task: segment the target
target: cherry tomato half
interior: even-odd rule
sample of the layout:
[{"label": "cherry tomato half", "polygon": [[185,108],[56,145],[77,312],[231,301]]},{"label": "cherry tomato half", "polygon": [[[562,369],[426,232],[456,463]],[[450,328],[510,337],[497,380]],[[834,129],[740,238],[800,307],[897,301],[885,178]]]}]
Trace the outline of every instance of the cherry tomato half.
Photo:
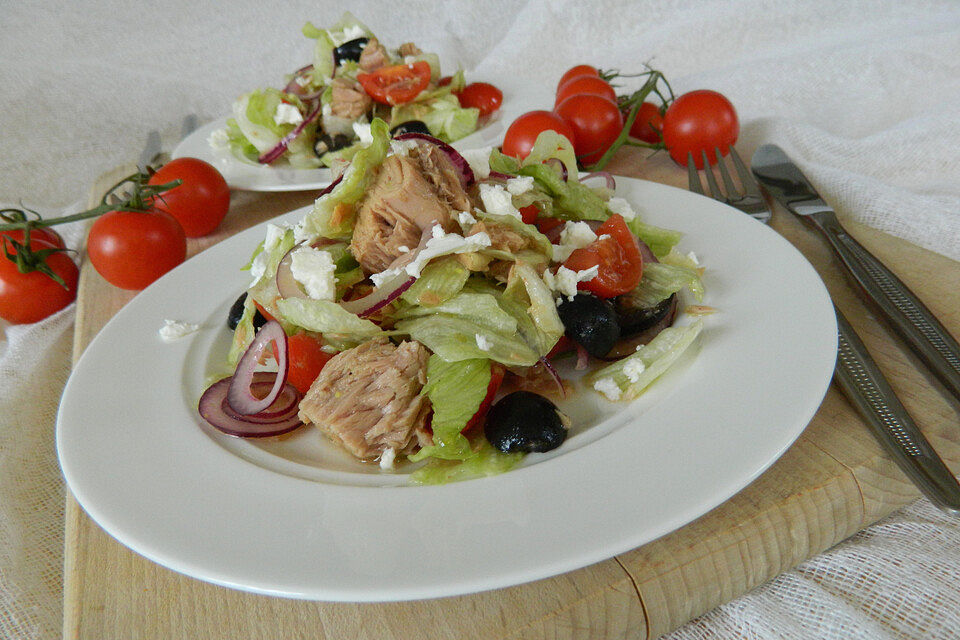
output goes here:
[{"label": "cherry tomato half", "polygon": [[491,84],[482,82],[476,82],[467,85],[458,95],[458,97],[461,107],[468,108],[473,107],[479,109],[479,116],[485,116],[490,115],[499,109],[503,100],[503,95],[501,90]]},{"label": "cherry tomato half", "polygon": [[639,107],[636,118],[630,130],[630,136],[645,142],[654,144],[661,141],[661,133],[663,125],[663,118],[658,107],[654,104],[649,102],[644,102]]},{"label": "cherry tomato half", "polygon": [[97,218],[90,230],[87,242],[87,252],[93,266],[108,282],[120,288],[134,290],[143,289],[171,269],[183,262],[186,254],[186,240],[182,226],[169,214],[163,211],[152,210],[148,211],[111,211]]},{"label": "cherry tomato half", "polygon": [[565,83],[575,78],[583,76],[588,76],[599,77],[599,72],[594,66],[582,64],[573,67],[566,71],[561,77],[557,87],[558,93]]},{"label": "cherry tomato half", "polygon": [[531,151],[539,134],[546,130],[554,130],[567,138],[575,145],[573,129],[561,118],[553,112],[539,110],[528,112],[520,116],[511,124],[506,133],[502,147],[502,152],[507,155],[521,159],[525,158]]},{"label": "cherry tomato half", "polygon": [[326,363],[335,355],[322,350],[323,343],[318,335],[305,332],[300,332],[288,337],[288,367],[287,380],[302,394],[306,394]]},{"label": "cherry tomato half", "polygon": [[404,104],[412,100],[428,86],[431,76],[431,67],[426,61],[418,61],[410,64],[402,64],[384,67],[370,73],[362,73],[357,75],[357,79],[366,91],[374,100],[383,104],[392,105]]},{"label": "cherry tomato half", "polygon": [[491,362],[491,376],[486,395],[480,405],[477,411],[467,423],[461,431],[461,433],[466,433],[472,430],[478,425],[482,424],[504,379],[506,368],[501,363]]},{"label": "cherry tomato half", "polygon": [[[51,270],[64,280],[66,288],[44,273],[36,271],[25,273],[19,271],[15,262],[7,258],[3,249],[13,253],[13,248],[4,237],[0,236],[0,317],[13,324],[33,323],[43,319],[69,305],[76,297],[79,271],[75,263],[63,252],[53,253],[47,256],[46,261]],[[31,234],[31,248],[35,251],[60,247]]]},{"label": "cherry tomato half", "polygon": [[616,93],[610,84],[601,78],[594,76],[580,76],[570,80],[559,88],[556,95],[555,103],[555,107],[568,97],[581,94],[589,94],[602,96],[616,103],[617,99]]},{"label": "cherry tomato half", "polygon": [[718,162],[713,148],[719,148],[722,155],[727,155],[730,146],[736,142],[739,134],[739,123],[735,109],[728,99],[720,93],[709,90],[696,90],[680,96],[669,106],[663,118],[663,140],[673,160],[682,166],[687,166],[687,153],[692,153],[697,169],[703,169],[703,151],[707,153],[709,164]]},{"label": "cherry tomato half", "polygon": [[219,224],[227,213],[230,203],[230,191],[226,181],[216,168],[201,159],[184,157],[172,160],[162,167],[149,179],[148,184],[155,185],[168,183],[178,179],[182,180],[182,184],[158,196],[154,203],[155,209],[167,212],[179,222],[187,238],[204,236],[212,232]]},{"label": "cherry tomato half", "polygon": [[598,265],[598,275],[593,279],[578,283],[578,289],[590,291],[601,298],[609,298],[629,292],[639,284],[643,269],[643,261],[638,242],[621,215],[614,214],[596,230],[598,239],[589,246],[574,250],[563,265],[572,270],[581,271]]},{"label": "cherry tomato half", "polygon": [[574,131],[574,148],[578,159],[584,166],[596,162],[618,137],[623,129],[623,120],[621,112],[615,102],[597,95],[581,94],[568,97],[558,105],[555,111]]}]

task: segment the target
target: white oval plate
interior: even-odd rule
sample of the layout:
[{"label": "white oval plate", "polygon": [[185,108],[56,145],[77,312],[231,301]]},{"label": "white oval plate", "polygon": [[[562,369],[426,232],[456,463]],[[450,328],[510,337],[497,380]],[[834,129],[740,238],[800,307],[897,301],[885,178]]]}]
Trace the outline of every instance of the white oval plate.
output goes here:
[{"label": "white oval plate", "polygon": [[[196,129],[176,146],[171,154],[172,158],[193,157],[201,159],[215,166],[233,189],[274,192],[279,191],[301,191],[321,189],[331,182],[331,173],[328,168],[308,169],[297,169],[281,165],[256,165],[241,161],[227,150],[213,148],[207,140],[214,131],[225,128],[228,116],[224,116]],[[510,90],[505,90],[504,105],[474,133],[451,144],[455,149],[462,150],[498,145],[510,123],[519,115],[528,109],[522,107],[518,98],[512,96]],[[529,104],[525,99],[522,104]]]},{"label": "white oval plate", "polygon": [[[208,375],[220,368],[229,340],[225,322],[226,310],[247,284],[248,274],[239,270],[263,236],[263,228],[250,229],[199,254],[143,291],[114,317],[87,348],[65,388],[58,417],[57,445],[64,476],[80,504],[103,528],[123,544],[166,567],[210,582],[266,594],[335,601],[383,601],[439,597],[503,587],[562,573],[614,556],[675,530],[728,499],[770,466],[797,438],[817,410],[830,381],[836,354],[836,323],[829,296],[815,271],[794,247],[767,226],[710,199],[662,185],[620,178],[618,191],[651,223],[684,231],[683,251],[694,250],[706,268],[707,303],[719,310],[708,318],[697,349],[632,404],[611,404],[586,391],[565,405],[577,424],[560,450],[529,456],[522,467],[502,475],[440,486],[403,486],[404,474],[387,474],[348,459],[309,427],[287,439],[256,442],[229,438],[202,424],[195,407]],[[166,317],[200,323],[201,331],[170,345],[156,334]],[[303,210],[285,215],[286,220],[300,219]]]}]

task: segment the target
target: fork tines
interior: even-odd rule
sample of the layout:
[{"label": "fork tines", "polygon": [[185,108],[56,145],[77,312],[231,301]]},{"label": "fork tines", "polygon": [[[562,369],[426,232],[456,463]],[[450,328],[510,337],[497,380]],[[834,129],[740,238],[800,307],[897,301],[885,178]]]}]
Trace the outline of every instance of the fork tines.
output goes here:
[{"label": "fork tines", "polygon": [[[770,212],[760,192],[759,187],[747,169],[736,150],[731,145],[729,153],[740,182],[741,188],[737,188],[718,147],[714,149],[716,156],[716,165],[725,189],[720,188],[705,150],[702,150],[703,170],[710,196],[714,199],[735,207],[764,222],[769,220]],[[687,169],[689,189],[701,195],[706,195],[697,170],[692,153],[688,153]]]}]

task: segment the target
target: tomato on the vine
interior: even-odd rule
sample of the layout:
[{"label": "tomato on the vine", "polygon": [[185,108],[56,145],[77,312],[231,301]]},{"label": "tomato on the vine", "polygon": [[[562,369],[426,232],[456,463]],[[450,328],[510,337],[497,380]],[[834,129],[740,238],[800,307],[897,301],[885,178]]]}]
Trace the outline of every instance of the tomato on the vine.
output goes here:
[{"label": "tomato on the vine", "polygon": [[470,419],[461,431],[461,433],[467,433],[483,422],[503,381],[506,371],[505,366],[499,363],[491,362],[491,375],[486,394],[474,415]]},{"label": "tomato on the vine", "polygon": [[703,151],[707,154],[709,164],[718,162],[714,149],[719,148],[721,155],[726,155],[739,136],[739,123],[735,109],[728,99],[720,93],[709,90],[696,90],[677,97],[667,110],[663,118],[663,140],[672,159],[682,166],[686,166],[688,153],[692,153],[697,169],[703,169]]},{"label": "tomato on the vine", "polygon": [[159,210],[139,211],[118,210],[109,212],[99,217],[91,227],[87,242],[87,251],[91,262],[97,271],[111,284],[124,289],[142,289],[174,267],[183,262],[186,254],[186,240],[182,226],[169,214]]},{"label": "tomato on the vine", "polygon": [[649,102],[643,102],[640,106],[637,112],[636,118],[630,129],[630,136],[648,143],[655,144],[661,141],[661,133],[663,126],[663,118],[658,107],[654,104]]},{"label": "tomato on the vine", "polygon": [[324,366],[335,355],[322,350],[323,343],[319,336],[306,332],[300,332],[288,337],[288,364],[287,380],[302,394],[306,394]]},{"label": "tomato on the vine", "polygon": [[556,107],[554,112],[570,126],[574,134],[574,149],[578,159],[582,164],[587,165],[598,161],[620,134],[623,128],[623,117],[616,102],[597,95],[581,94],[568,97]]},{"label": "tomato on the vine", "polygon": [[402,64],[384,67],[370,73],[361,73],[357,75],[357,79],[367,93],[377,102],[389,105],[397,105],[409,102],[428,86],[431,78],[431,69],[429,63],[422,60],[408,64]]},{"label": "tomato on the vine", "polygon": [[[31,229],[30,235],[31,241],[38,240],[45,241],[56,247],[63,248],[66,246],[60,234],[50,227],[37,227]],[[0,236],[5,236],[22,244],[26,243],[25,242],[26,235],[24,229],[13,229],[0,232]]]},{"label": "tomato on the vine", "polygon": [[581,64],[573,67],[566,71],[561,77],[557,87],[557,92],[563,87],[565,83],[575,78],[583,76],[588,76],[599,77],[599,71],[591,65]]},{"label": "tomato on the vine", "polygon": [[[4,236],[0,236],[0,317],[14,324],[34,323],[68,306],[76,297],[79,271],[72,259],[62,251],[50,253],[44,259],[49,269],[63,280],[65,287],[48,275],[37,270],[21,274],[16,263],[5,256],[6,252],[14,254],[14,248],[5,236],[11,232],[4,232]],[[36,252],[46,250],[63,248],[36,236],[31,233],[31,249]]]},{"label": "tomato on the vine", "polygon": [[614,214],[596,230],[598,239],[586,247],[574,250],[562,265],[574,271],[585,270],[598,265],[598,275],[592,279],[578,283],[578,289],[590,291],[601,298],[609,298],[629,292],[639,284],[643,270],[643,261],[638,242],[621,215]]},{"label": "tomato on the vine", "polygon": [[575,135],[573,130],[563,119],[553,112],[539,110],[525,113],[517,118],[507,130],[502,147],[502,152],[506,155],[521,159],[525,158],[531,151],[539,134],[546,130],[552,130],[564,136],[575,145]]},{"label": "tomato on the vine", "polygon": [[178,179],[182,180],[182,184],[158,195],[154,201],[155,208],[170,214],[179,222],[186,236],[191,238],[207,235],[217,227],[227,213],[230,203],[230,191],[226,181],[217,169],[203,160],[185,157],[171,160],[148,179],[148,185],[161,185]]},{"label": "tomato on the vine", "polygon": [[614,102],[617,101],[616,93],[610,84],[606,81],[596,76],[580,76],[570,80],[559,88],[556,95],[555,103],[555,107],[568,97],[581,94],[589,94],[602,96]]},{"label": "tomato on the vine", "polygon": [[502,104],[503,98],[502,91],[495,86],[491,84],[483,82],[474,82],[466,86],[462,91],[457,94],[461,107],[468,108],[478,108],[480,117],[489,115],[498,110]]}]

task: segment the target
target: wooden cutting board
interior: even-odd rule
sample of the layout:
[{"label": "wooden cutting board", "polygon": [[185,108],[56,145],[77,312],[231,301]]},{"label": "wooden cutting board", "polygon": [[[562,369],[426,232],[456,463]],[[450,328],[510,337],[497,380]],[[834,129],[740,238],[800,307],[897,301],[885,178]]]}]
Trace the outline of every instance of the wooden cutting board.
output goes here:
[{"label": "wooden cutting board", "polygon": [[[832,385],[821,407],[798,441],[762,476],[724,504],[674,533],[627,553],[568,574],[496,591],[435,600],[380,604],[352,604],[299,601],[256,595],[208,584],[167,570],[123,547],[97,526],[67,494],[64,587],[64,637],[101,640],[286,638],[349,639],[524,638],[654,638],[763,583],[918,498],[918,492],[879,447],[841,393]],[[917,370],[915,362],[855,297],[824,243],[789,214],[777,208],[772,225],[798,247],[819,271],[836,301],[865,342],[901,399],[955,473],[960,467],[960,422],[955,408],[941,396],[936,385]],[[852,235],[884,261],[921,297],[956,337],[960,332],[960,264],[875,230],[844,220]],[[74,362],[110,317],[135,295],[110,286],[86,263],[82,269],[75,331]],[[214,236],[189,242],[191,255],[249,226],[313,201],[317,193],[265,194],[234,192],[230,213]],[[630,149],[615,159],[614,172],[685,187],[686,175],[663,154],[647,159]],[[98,203],[103,191],[129,170],[127,166],[102,177],[91,190],[91,202]]]}]

